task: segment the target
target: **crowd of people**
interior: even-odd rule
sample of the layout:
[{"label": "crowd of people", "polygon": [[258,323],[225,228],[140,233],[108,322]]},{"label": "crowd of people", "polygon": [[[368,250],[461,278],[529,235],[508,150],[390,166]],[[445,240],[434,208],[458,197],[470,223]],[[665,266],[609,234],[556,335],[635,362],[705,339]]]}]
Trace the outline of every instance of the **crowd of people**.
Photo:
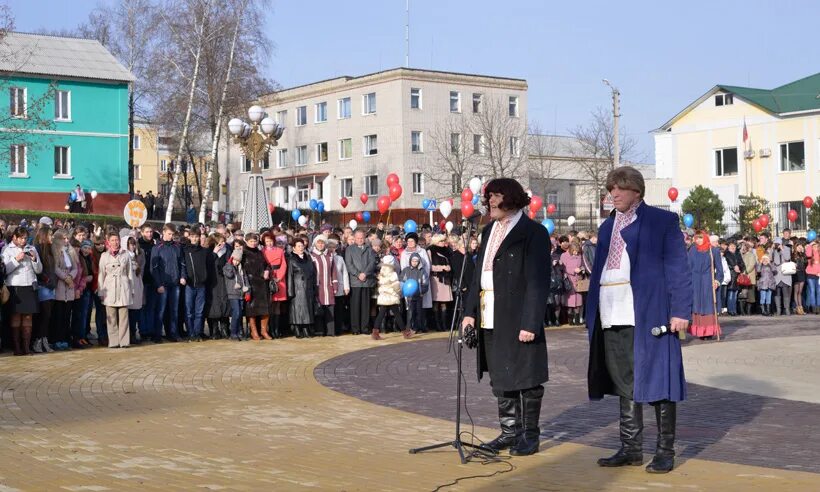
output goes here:
[{"label": "crowd of people", "polygon": [[[197,342],[208,339],[267,340],[288,336],[307,337],[367,334],[378,341],[383,333],[395,330],[408,337],[418,332],[450,330],[456,298],[466,291],[474,274],[479,240],[422,226],[417,234],[381,223],[367,230],[321,224],[314,229],[281,225],[268,230],[246,233],[230,225],[156,226],[147,224],[138,229],[118,229],[100,224],[53,220],[45,216],[35,223],[0,221],[0,284],[7,299],[2,310],[3,343],[19,355],[90,347],[94,338],[101,346],[124,347],[143,342]],[[718,238],[701,231],[684,233],[693,280],[695,304],[691,334],[705,339],[717,334],[719,316],[820,314],[820,242],[793,237],[788,230],[773,240],[767,231],[755,237]],[[584,309],[597,243],[596,232],[572,232],[551,237],[552,270],[545,326],[586,324]],[[419,288],[409,296],[402,292],[402,285],[412,278]]]}]

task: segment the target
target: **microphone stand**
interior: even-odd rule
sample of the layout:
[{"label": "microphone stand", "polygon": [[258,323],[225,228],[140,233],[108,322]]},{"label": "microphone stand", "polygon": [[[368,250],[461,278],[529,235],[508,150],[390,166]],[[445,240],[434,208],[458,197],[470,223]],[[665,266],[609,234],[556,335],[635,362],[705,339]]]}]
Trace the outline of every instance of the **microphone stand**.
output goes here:
[{"label": "microphone stand", "polygon": [[[461,423],[462,389],[463,371],[462,367],[463,337],[462,324],[456,321],[460,319],[459,312],[462,308],[462,287],[467,258],[467,249],[466,244],[455,296],[453,314],[448,342],[448,354],[452,348],[453,340],[457,342],[456,350],[457,372],[456,399],[456,413],[455,436],[453,440],[408,450],[411,455],[426,451],[451,446],[457,450],[462,464],[466,464],[472,455],[465,454],[465,447],[473,448],[494,455],[498,453],[461,440]],[[471,221],[467,220],[466,240],[471,237],[473,225]]]}]

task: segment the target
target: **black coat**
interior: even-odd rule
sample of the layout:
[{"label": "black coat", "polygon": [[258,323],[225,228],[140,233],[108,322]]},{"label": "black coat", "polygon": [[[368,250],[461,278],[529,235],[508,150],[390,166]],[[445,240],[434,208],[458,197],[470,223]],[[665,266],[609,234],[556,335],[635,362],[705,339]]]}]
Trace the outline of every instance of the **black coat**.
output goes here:
[{"label": "black coat", "polygon": [[[509,391],[528,389],[548,381],[548,361],[543,321],[545,316],[550,282],[550,245],[549,236],[545,228],[523,214],[501,244],[494,258],[493,275],[495,302],[493,329],[494,347],[492,365],[495,372],[489,375],[494,390]],[[481,325],[479,305],[480,301],[480,271],[492,229],[492,223],[484,228],[482,242],[476,263],[476,269],[465,303],[465,316],[476,317],[476,327]],[[477,328],[479,344],[477,351],[477,369],[479,381],[488,368],[483,342],[483,329]],[[535,339],[527,344],[518,340],[520,330],[525,330],[535,334]]]},{"label": "black coat", "polygon": [[211,250],[208,265],[207,303],[208,305],[207,318],[224,318],[230,316],[230,308],[227,293],[226,283],[223,270],[229,256],[227,251],[220,257]]},{"label": "black coat", "polygon": [[264,273],[268,268],[267,263],[261,251],[244,247],[243,254],[243,258],[241,262],[250,292],[251,300],[245,304],[245,315],[250,317],[263,316],[269,316],[270,306],[271,301],[268,287],[268,283],[264,278]]},{"label": "black coat", "polygon": [[737,265],[741,273],[745,271],[745,264],[739,251],[732,253],[727,250],[724,254],[726,261],[730,271],[731,277],[730,283],[727,286],[729,290],[737,290],[740,288],[737,283],[739,273],[734,271],[734,267]]},{"label": "black coat", "polygon": [[302,258],[292,252],[287,259],[288,268],[287,275],[287,293],[290,299],[289,311],[291,324],[300,325],[313,324],[317,300],[317,276],[315,266],[309,253],[305,252]]},{"label": "black coat", "polygon": [[452,282],[453,290],[456,290],[462,270],[462,265],[464,265],[464,270],[462,284],[462,289],[465,294],[468,291],[472,281],[475,269],[475,266],[473,262],[472,255],[467,255],[466,262],[465,261],[465,255],[458,251],[453,251],[450,257],[452,273]]}]

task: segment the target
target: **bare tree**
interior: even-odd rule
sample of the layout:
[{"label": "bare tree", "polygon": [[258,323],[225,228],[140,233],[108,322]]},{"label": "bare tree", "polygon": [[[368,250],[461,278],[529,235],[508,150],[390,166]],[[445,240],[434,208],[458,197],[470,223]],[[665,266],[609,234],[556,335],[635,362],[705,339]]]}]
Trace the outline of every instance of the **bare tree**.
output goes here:
[{"label": "bare tree", "polygon": [[485,151],[484,159],[478,161],[477,170],[478,174],[489,178],[506,177],[519,179],[527,175],[527,157],[526,153],[528,134],[526,123],[520,118],[510,116],[508,107],[500,100],[488,98],[484,103],[482,111],[473,114],[471,123],[474,134],[481,135],[484,141]]},{"label": "bare tree", "polygon": [[429,139],[431,149],[430,156],[424,163],[424,170],[425,178],[431,182],[437,184],[446,196],[452,193],[459,193],[463,186],[475,173],[477,166],[477,162],[484,150],[474,148],[473,135],[474,130],[469,119],[460,115],[453,115],[448,117],[435,127]]},{"label": "bare tree", "polygon": [[562,149],[559,143],[559,137],[544,134],[538,122],[530,122],[527,145],[527,163],[530,182],[539,184],[539,189],[533,191],[543,195],[546,188],[550,186],[550,181],[557,179],[565,175],[567,160],[558,154]]},{"label": "bare tree", "polygon": [[[569,132],[577,141],[578,145],[571,150],[573,161],[577,166],[584,180],[589,182],[588,190],[589,198],[597,201],[606,193],[605,188],[606,177],[610,171],[614,169],[614,129],[611,112],[599,107],[591,113],[591,121],[586,125],[580,125]],[[623,137],[625,133],[624,128],[620,127],[620,162],[624,163],[634,157],[635,150],[637,143],[633,137]]]}]

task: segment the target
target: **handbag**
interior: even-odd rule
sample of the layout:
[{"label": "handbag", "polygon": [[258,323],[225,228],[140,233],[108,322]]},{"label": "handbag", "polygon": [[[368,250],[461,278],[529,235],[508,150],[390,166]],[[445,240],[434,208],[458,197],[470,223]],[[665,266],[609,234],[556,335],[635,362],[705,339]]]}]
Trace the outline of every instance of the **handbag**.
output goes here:
[{"label": "handbag", "polygon": [[572,282],[568,277],[564,277],[563,280],[563,292],[565,293],[569,293],[573,290],[573,286]]},{"label": "handbag", "polygon": [[792,275],[796,274],[797,268],[795,263],[791,261],[781,264],[780,269],[782,274],[785,275]]},{"label": "handbag", "polygon": [[269,290],[272,295],[277,294],[279,290],[278,281],[275,277],[269,281]]},{"label": "handbag", "polygon": [[575,290],[575,291],[579,293],[589,292],[590,281],[591,280],[587,277],[579,279],[576,283]]},{"label": "handbag", "polygon": [[751,279],[748,275],[744,273],[740,273],[737,278],[737,284],[738,286],[747,287],[752,285]]}]

